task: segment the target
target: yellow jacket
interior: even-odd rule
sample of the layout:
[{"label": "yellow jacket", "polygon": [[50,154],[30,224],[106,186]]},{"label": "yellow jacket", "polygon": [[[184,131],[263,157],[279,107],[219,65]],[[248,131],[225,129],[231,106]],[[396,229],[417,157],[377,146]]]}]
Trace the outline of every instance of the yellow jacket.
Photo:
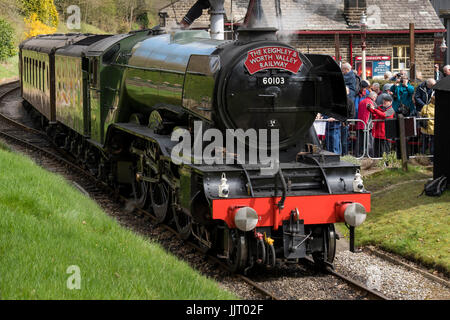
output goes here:
[{"label": "yellow jacket", "polygon": [[434,121],[435,113],[435,105],[432,103],[429,104],[424,106],[420,112],[420,116],[424,118],[432,118],[432,120],[428,120],[428,125],[426,129],[425,128],[421,128],[421,132],[424,134],[430,135],[434,135],[434,127],[435,119]]}]

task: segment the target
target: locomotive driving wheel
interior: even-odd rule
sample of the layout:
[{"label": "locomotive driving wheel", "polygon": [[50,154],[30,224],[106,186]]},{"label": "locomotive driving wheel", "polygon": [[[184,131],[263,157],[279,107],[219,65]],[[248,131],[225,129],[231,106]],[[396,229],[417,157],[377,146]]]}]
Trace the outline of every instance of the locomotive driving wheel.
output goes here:
[{"label": "locomotive driving wheel", "polygon": [[151,204],[151,208],[153,209],[153,213],[156,218],[157,222],[160,223],[168,221],[169,217],[168,211],[169,205],[169,188],[166,183],[149,183],[149,189]]},{"label": "locomotive driving wheel", "polygon": [[175,224],[178,232],[181,238],[181,239],[185,240],[188,239],[191,234],[192,228],[192,218],[188,215],[182,211],[177,209],[174,205],[173,208],[173,215]]},{"label": "locomotive driving wheel", "polygon": [[232,272],[240,272],[244,270],[247,265],[248,255],[248,247],[246,238],[244,233],[236,229],[229,229],[228,234],[228,250],[227,265],[231,268]]},{"label": "locomotive driving wheel", "polygon": [[147,203],[147,196],[149,192],[148,189],[149,187],[147,182],[141,181],[139,182],[134,182],[134,187],[133,185],[134,191],[133,191],[136,195],[135,204],[139,209],[143,209]]},{"label": "locomotive driving wheel", "polygon": [[332,264],[334,260],[336,251],[336,234],[334,224],[330,224],[323,228],[324,251],[320,252],[313,253],[313,260],[319,267],[323,268],[327,265]]}]

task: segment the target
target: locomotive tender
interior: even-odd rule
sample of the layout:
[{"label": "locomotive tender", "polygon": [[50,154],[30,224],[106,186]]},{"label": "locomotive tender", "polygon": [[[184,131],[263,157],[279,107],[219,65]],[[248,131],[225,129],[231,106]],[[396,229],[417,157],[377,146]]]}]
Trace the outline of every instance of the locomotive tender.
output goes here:
[{"label": "locomotive tender", "polygon": [[[49,136],[60,146],[71,152],[87,169],[128,197],[133,206],[147,209],[161,222],[173,222],[183,238],[194,237],[206,249],[213,250],[238,272],[258,264],[274,266],[277,258],[293,260],[311,255],[321,265],[332,263],[335,255],[336,235],[333,223],[344,222],[353,228],[361,224],[370,210],[370,194],[360,185],[353,186],[358,167],[341,161],[339,156],[320,149],[313,123],[319,112],[344,121],[348,115],[345,83],[339,67],[331,57],[323,55],[303,54],[276,38],[276,29],[239,29],[237,41],[212,40],[206,31],[182,31],[167,33],[158,28],[118,35],[62,34],[36,36],[20,44],[20,69],[21,93],[25,104],[32,109]],[[279,168],[274,175],[262,175],[259,165],[233,164],[215,165],[183,163],[175,165],[170,153],[178,142],[171,139],[172,132],[180,127],[191,131],[199,120],[205,128],[256,130],[279,130]]]}]

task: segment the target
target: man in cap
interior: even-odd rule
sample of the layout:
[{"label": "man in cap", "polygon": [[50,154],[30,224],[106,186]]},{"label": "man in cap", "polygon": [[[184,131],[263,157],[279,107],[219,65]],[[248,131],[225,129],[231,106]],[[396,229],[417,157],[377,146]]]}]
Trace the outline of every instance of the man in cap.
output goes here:
[{"label": "man in cap", "polygon": [[376,101],[376,104],[377,106],[382,104],[383,102],[383,96],[386,95],[390,95],[392,98],[392,91],[391,93],[390,89],[392,86],[392,84],[388,83],[383,86],[382,92],[378,97]]},{"label": "man in cap", "polygon": [[447,65],[443,67],[443,71],[442,73],[439,69],[439,65],[437,63],[435,66],[434,79],[437,81],[439,81],[448,76],[450,76],[450,65]]}]

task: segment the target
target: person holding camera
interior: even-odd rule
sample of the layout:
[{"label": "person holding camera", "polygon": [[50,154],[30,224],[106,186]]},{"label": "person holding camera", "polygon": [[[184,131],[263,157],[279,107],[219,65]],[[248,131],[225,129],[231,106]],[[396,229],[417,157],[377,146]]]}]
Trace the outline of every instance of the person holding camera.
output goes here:
[{"label": "person holding camera", "polygon": [[405,116],[416,116],[416,111],[414,103],[413,104],[414,87],[411,85],[407,75],[398,73],[396,76],[395,84],[392,86],[390,90],[393,94],[393,108],[396,113],[401,113]]},{"label": "person holding camera", "polygon": [[391,78],[390,77],[390,81],[396,81],[402,77],[406,76],[407,78],[407,71],[405,70],[401,70],[400,72],[396,74]]}]

